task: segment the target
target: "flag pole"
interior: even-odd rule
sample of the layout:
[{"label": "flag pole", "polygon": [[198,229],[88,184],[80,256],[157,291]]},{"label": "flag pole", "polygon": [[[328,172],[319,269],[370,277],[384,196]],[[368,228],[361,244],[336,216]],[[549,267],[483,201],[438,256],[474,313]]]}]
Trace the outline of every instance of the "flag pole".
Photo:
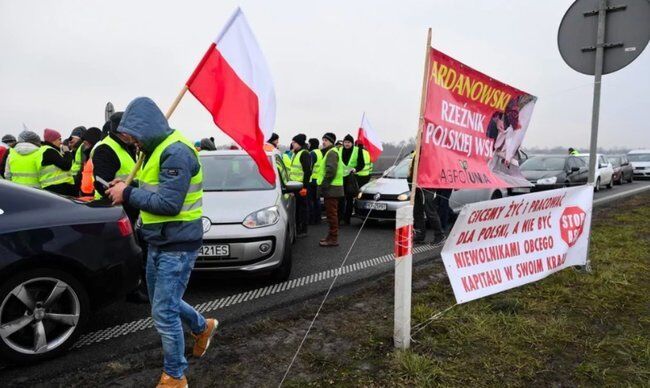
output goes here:
[{"label": "flag pole", "polygon": [[417,178],[421,140],[424,124],[424,113],[426,105],[426,97],[430,60],[430,52],[432,31],[430,27],[428,30],[421,98],[419,123],[416,140],[416,146],[414,158],[410,204],[397,210],[396,215],[395,245],[394,290],[394,329],[393,338],[394,346],[398,349],[404,350],[410,348],[411,332],[411,309],[412,279],[413,209]]},{"label": "flag pole", "polygon": [[[182,99],[188,90],[188,86],[185,84],[174,100],[165,115],[165,119],[169,119],[176,109]],[[140,169],[144,160],[144,153],[140,152],[137,159],[136,164],[133,169],[129,174],[125,181],[125,185],[130,185],[134,179],[135,176]]]},{"label": "flag pole", "polygon": [[415,192],[417,185],[417,178],[418,172],[422,133],[424,128],[424,116],[426,105],[426,99],[430,61],[430,52],[432,36],[432,28],[428,29],[427,39],[422,86],[421,93],[421,99],[419,123],[416,139],[416,145],[413,160],[412,185],[410,200],[410,204],[414,205]]}]

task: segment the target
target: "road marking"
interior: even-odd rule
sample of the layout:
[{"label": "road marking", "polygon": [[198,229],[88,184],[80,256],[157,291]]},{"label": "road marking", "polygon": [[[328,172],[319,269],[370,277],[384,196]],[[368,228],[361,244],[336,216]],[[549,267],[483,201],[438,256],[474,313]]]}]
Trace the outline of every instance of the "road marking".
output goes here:
[{"label": "road marking", "polygon": [[[280,283],[223,297],[194,305],[195,309],[201,313],[205,313],[242,303],[248,302],[265,297],[323,281],[335,277],[338,269],[330,269]],[[153,324],[152,317],[141,319],[88,333],[82,335],[72,348],[78,348],[128,335],[140,331],[152,328]],[[359,271],[382,264],[389,263],[395,259],[392,253],[345,266],[340,269],[340,274],[342,275]],[[413,248],[413,254],[429,252],[440,246],[423,245]]]},{"label": "road marking", "polygon": [[595,199],[593,202],[594,205],[598,205],[618,199],[636,194],[643,191],[650,190],[650,184],[645,186],[641,187],[635,189],[627,190],[623,192],[606,196],[601,198]]}]

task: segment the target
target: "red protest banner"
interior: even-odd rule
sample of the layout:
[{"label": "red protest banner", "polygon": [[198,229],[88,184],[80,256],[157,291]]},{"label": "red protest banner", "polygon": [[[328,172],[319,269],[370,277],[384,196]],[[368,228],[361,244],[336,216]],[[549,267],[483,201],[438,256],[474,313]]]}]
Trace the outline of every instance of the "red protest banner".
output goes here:
[{"label": "red protest banner", "polygon": [[417,186],[427,188],[494,188],[531,186],[521,174],[518,167],[518,151],[523,139],[534,108],[536,97],[494,79],[461,63],[441,52],[431,48],[424,119],[425,126],[422,132]]}]

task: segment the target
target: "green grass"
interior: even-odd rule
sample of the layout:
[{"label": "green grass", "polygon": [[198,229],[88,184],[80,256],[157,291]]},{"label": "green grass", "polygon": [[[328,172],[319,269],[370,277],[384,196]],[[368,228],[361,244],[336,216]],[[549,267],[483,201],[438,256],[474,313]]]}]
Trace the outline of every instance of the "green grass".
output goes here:
[{"label": "green grass", "polygon": [[[340,329],[338,333],[352,339],[355,344],[346,354],[332,360],[310,353],[307,361],[319,374],[336,378],[310,380],[310,385],[419,386],[551,386],[650,386],[650,205],[650,195],[645,194],[606,212],[599,212],[593,222],[590,256],[594,273],[587,274],[567,269],[538,282],[455,307],[414,335],[411,349],[403,352],[393,351],[391,346],[392,320],[370,319],[357,327]],[[432,315],[455,303],[448,280],[434,282],[413,294],[413,325],[424,322]],[[372,364],[368,371],[358,367],[361,361]],[[431,272],[444,271],[442,265],[436,264]]]}]

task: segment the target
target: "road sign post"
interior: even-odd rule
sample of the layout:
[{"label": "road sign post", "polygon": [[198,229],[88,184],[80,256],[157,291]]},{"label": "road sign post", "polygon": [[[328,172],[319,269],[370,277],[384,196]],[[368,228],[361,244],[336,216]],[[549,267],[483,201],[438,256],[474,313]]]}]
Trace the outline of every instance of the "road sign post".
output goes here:
[{"label": "road sign post", "polygon": [[[637,58],[647,45],[650,35],[650,0],[616,0],[616,4],[610,0],[576,0],[567,11],[562,20],[558,33],[558,48],[563,59],[571,68],[583,74],[594,75],[594,84],[590,144],[589,173],[588,184],[596,185],[598,131],[602,76],[619,70]],[[589,257],[587,258],[586,271],[591,272]]]},{"label": "road sign post", "polygon": [[412,270],[412,246],[413,224],[413,206],[409,205],[398,209],[396,213],[395,248],[395,273],[394,304],[394,346],[398,349],[404,350],[410,348],[411,312]]}]

